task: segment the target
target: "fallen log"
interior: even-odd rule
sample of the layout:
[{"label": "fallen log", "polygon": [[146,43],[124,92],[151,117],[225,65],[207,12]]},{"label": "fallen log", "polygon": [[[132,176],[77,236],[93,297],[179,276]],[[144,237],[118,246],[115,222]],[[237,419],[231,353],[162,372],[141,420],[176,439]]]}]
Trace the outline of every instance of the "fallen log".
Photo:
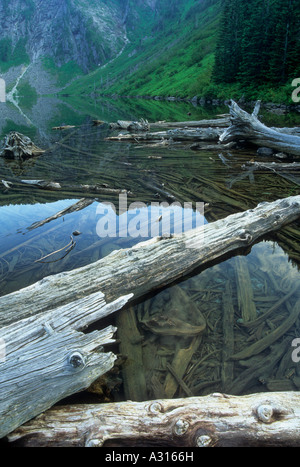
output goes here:
[{"label": "fallen log", "polygon": [[250,161],[248,162],[241,167],[244,169],[248,169],[248,167],[252,167],[254,170],[259,169],[263,169],[275,171],[300,171],[300,163],[292,162],[294,163],[283,163],[269,162],[271,163],[264,162]]},{"label": "fallen log", "polygon": [[281,131],[273,128],[269,128],[258,120],[258,115],[260,107],[260,100],[256,105],[254,110],[251,115],[243,110],[232,100],[230,106],[231,126],[224,131],[220,138],[220,143],[227,143],[234,141],[245,140],[246,142],[250,142],[260,147],[266,147],[287,153],[293,155],[300,155],[300,135],[288,134],[285,130]]},{"label": "fallen log", "polygon": [[60,183],[51,181],[37,180],[20,180],[21,185],[22,184],[31,186],[47,190],[61,190],[62,187],[61,187]]},{"label": "fallen log", "polygon": [[67,130],[71,129],[76,128],[75,125],[60,125],[62,126],[54,127],[53,126],[52,130]]},{"label": "fallen log", "polygon": [[139,134],[134,133],[124,134],[121,133],[117,136],[113,136],[105,138],[105,140],[124,141],[133,141],[138,142],[142,141],[146,142],[161,141],[162,139],[166,139],[176,141],[208,141],[217,142],[223,132],[221,128],[178,128],[165,131],[151,132],[147,132]]},{"label": "fallen log", "polygon": [[285,225],[294,221],[300,216],[300,195],[267,203],[260,203],[256,208],[234,214],[210,224],[206,224],[190,231],[168,237],[155,237],[145,242],[140,243],[128,249],[114,251],[105,258],[79,269],[47,277],[31,286],[0,298],[0,326],[7,325],[28,316],[36,315],[54,307],[73,301],[82,296],[86,296],[100,290],[105,294],[107,300],[112,301],[129,292],[134,294],[135,299],[140,298],[150,291],[167,285],[193,270],[226,254],[239,248],[248,247],[263,235],[279,229]]},{"label": "fallen log", "polygon": [[116,357],[112,352],[104,353],[102,346],[111,342],[116,329],[110,326],[101,331],[96,331],[86,334],[81,332],[90,324],[102,317],[121,308],[131,296],[123,297],[113,303],[107,304],[102,293],[98,292],[63,306],[56,307],[43,314],[26,318],[6,327],[2,327],[0,331],[0,340],[5,346],[5,354],[0,364],[1,369],[0,378],[0,412],[1,416],[0,433],[0,439],[14,429],[50,407],[63,398],[89,387],[95,380],[113,367]]},{"label": "fallen log", "polygon": [[115,123],[110,123],[110,125],[109,125],[111,129],[123,129],[129,131],[149,131],[150,127],[148,121],[143,119],[138,120],[140,121],[124,121],[120,120]]},{"label": "fallen log", "polygon": [[94,352],[96,348],[110,341],[114,330],[110,327],[106,330],[83,335],[79,332],[94,322],[122,308],[125,304],[143,297],[151,291],[166,286],[197,268],[238,249],[247,248],[263,235],[296,220],[300,215],[300,195],[268,203],[262,203],[254,209],[231,215],[226,218],[169,238],[157,237],[128,249],[116,251],[99,261],[75,270],[50,276],[28,287],[0,298],[0,341],[6,344],[6,360],[1,363],[0,384],[0,439],[25,422],[53,405],[59,400],[86,387],[112,366],[115,359],[114,355]]},{"label": "fallen log", "polygon": [[152,124],[151,125],[151,126],[156,127],[161,127],[170,128],[175,127],[180,128],[184,128],[189,127],[187,128],[214,127],[225,127],[229,126],[230,122],[229,114],[228,116],[216,119],[211,119],[194,121],[174,122],[159,121]]},{"label": "fallen log", "polygon": [[137,446],[152,447],[300,447],[300,394],[296,392],[275,392],[254,394],[239,397],[216,393],[207,396],[176,399],[161,399],[144,402],[126,402],[102,404],[59,406],[48,411],[15,431],[8,436],[8,441],[22,447],[133,447]]}]

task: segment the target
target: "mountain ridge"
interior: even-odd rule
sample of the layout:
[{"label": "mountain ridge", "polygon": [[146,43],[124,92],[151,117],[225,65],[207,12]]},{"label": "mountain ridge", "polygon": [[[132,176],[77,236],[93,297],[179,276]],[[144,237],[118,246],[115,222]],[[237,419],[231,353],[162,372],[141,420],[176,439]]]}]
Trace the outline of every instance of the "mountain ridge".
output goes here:
[{"label": "mountain ridge", "polygon": [[[108,82],[107,75],[100,71],[110,66],[125,52],[128,59],[124,70],[119,70],[113,80],[117,81],[123,72],[129,74],[133,73],[147,62],[152,61],[166,51],[174,48],[184,34],[187,26],[197,22],[199,14],[211,6],[221,2],[217,0],[51,0],[43,3],[39,0],[0,0],[0,70],[2,74],[16,66],[41,63],[44,69],[55,78],[59,88],[64,88],[66,84],[78,76],[83,76],[82,86],[85,87],[85,77],[91,73],[98,73],[99,82],[103,88],[104,82]],[[58,91],[54,85],[53,92]],[[173,35],[173,40],[168,39]]]}]

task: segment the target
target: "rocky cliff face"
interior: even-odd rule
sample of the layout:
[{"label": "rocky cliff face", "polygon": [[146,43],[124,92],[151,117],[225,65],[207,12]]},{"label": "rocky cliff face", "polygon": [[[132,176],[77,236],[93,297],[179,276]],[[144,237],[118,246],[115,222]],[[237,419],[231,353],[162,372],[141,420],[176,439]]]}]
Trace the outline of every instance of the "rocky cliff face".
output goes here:
[{"label": "rocky cliff face", "polygon": [[[157,34],[161,33],[170,20],[180,23],[181,19],[191,7],[212,0],[0,0],[0,75],[5,78],[8,85],[16,79],[10,79],[11,70],[20,75],[19,69],[24,65],[30,64],[30,72],[24,76],[23,81],[29,80],[31,86],[35,88],[38,94],[53,92],[63,88],[75,78],[83,73],[88,74],[92,71],[103,68],[105,75],[101,77],[101,82],[110,80],[111,70],[107,71],[106,65],[110,64],[124,52],[124,56],[130,57],[144,51],[150,40],[154,40]],[[156,55],[161,53],[158,47]],[[44,78],[46,70],[48,78]]]},{"label": "rocky cliff face", "polygon": [[[165,13],[166,7],[170,10],[177,9],[179,4],[183,5],[185,0],[0,0],[0,50],[0,63],[6,60],[13,61],[14,54],[20,55],[19,49],[25,50],[32,63],[42,57],[52,57],[58,66],[73,60],[86,72],[109,61],[120,53],[129,40],[128,35],[134,40],[141,31],[146,34],[147,27],[151,30],[154,21]],[[167,14],[164,21],[168,21]]]}]

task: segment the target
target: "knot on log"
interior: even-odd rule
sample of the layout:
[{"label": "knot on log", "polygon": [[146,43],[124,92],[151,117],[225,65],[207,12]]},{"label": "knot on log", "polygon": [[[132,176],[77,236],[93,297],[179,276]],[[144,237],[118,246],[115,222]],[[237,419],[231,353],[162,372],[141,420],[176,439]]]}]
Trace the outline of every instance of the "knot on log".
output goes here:
[{"label": "knot on log", "polygon": [[239,236],[240,240],[241,240],[247,243],[251,243],[251,242],[253,238],[250,232],[244,229],[239,232]]},{"label": "knot on log", "polygon": [[80,352],[76,351],[75,351],[71,353],[68,358],[68,363],[71,368],[75,370],[81,370],[86,366],[86,362],[85,358]]},{"label": "knot on log", "polygon": [[255,410],[255,414],[259,421],[264,423],[269,424],[275,421],[282,420],[287,417],[289,418],[291,415],[295,415],[293,409],[281,406],[277,406],[268,401],[259,405]]},{"label": "knot on log", "polygon": [[185,434],[188,430],[190,425],[188,421],[181,419],[180,419],[175,423],[174,430],[175,434],[179,436],[181,436]]}]

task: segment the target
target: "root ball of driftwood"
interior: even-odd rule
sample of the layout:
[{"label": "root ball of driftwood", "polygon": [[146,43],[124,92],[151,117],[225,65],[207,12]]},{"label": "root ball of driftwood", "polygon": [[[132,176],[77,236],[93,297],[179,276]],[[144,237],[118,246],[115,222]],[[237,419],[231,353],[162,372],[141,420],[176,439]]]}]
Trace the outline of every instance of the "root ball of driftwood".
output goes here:
[{"label": "root ball of driftwood", "polygon": [[5,137],[0,152],[0,156],[12,159],[23,160],[28,158],[35,157],[45,152],[45,151],[36,146],[31,140],[30,138],[20,133],[12,131]]},{"label": "root ball of driftwood", "polygon": [[271,155],[271,151],[283,152],[295,156],[300,156],[300,143],[299,128],[279,129],[281,128],[270,128],[259,121],[258,116],[260,108],[260,100],[256,104],[253,112],[251,115],[243,110],[232,99],[230,107],[230,114],[231,124],[220,137],[219,141],[224,144],[234,141],[244,140],[248,143],[252,143],[260,148],[260,154],[265,153],[265,155]]}]

